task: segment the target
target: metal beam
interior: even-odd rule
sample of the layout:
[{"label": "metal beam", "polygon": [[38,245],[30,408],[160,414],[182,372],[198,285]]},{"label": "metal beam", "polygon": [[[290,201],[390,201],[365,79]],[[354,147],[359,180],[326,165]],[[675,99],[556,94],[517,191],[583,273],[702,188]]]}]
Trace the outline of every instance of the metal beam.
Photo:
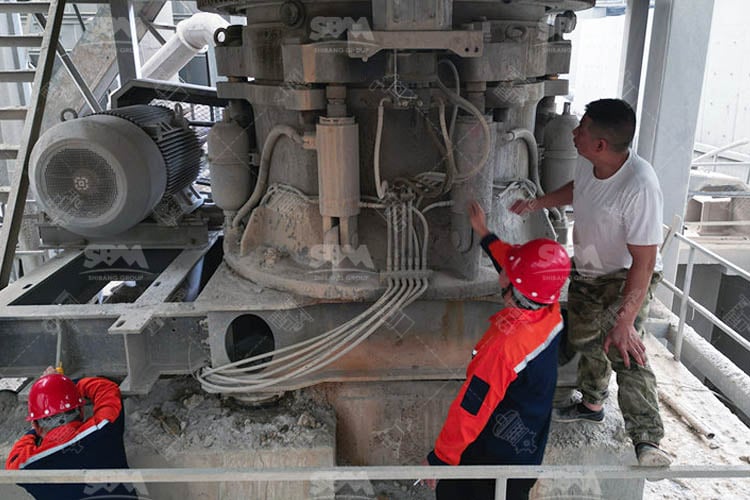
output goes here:
[{"label": "metal beam", "polygon": [[53,22],[44,33],[37,70],[33,79],[33,97],[29,109],[29,115],[26,120],[22,136],[24,139],[17,156],[19,163],[14,171],[12,184],[3,224],[0,230],[0,289],[7,287],[13,266],[14,255],[23,218],[23,214],[29,185],[28,172],[31,151],[39,136],[47,94],[47,88],[52,74],[55,55],[55,48],[58,42],[64,11],[65,0],[52,0],[49,7],[49,18]]},{"label": "metal beam", "polygon": [[21,14],[38,13],[44,13],[49,12],[50,2],[40,2],[33,1],[29,2],[6,2],[0,3],[0,14],[10,14],[17,13]]},{"label": "metal beam", "polygon": [[[103,111],[101,107],[94,96],[80,73],[63,46],[57,43],[56,50],[58,58],[68,72],[77,88],[90,108],[95,112]],[[46,19],[44,15],[40,14],[35,14],[35,18],[42,28],[46,30]]]},{"label": "metal beam", "polygon": [[136,17],[132,0],[110,0],[111,14],[113,25],[116,53],[121,85],[130,80],[135,79],[140,77],[140,69],[141,65],[138,44],[136,21]]},{"label": "metal beam", "polygon": [[7,107],[0,107],[0,120],[24,120],[27,115],[27,108],[23,106],[9,106]]},{"label": "metal beam", "polygon": [[41,45],[43,37],[36,35],[0,35],[0,46],[5,47],[37,47]]},{"label": "metal beam", "polygon": [[0,144],[0,160],[16,159],[18,155],[18,146],[16,145]]},{"label": "metal beam", "polygon": [[649,0],[627,0],[626,29],[623,42],[623,54],[621,66],[618,94],[635,109],[637,108],[639,93],[649,9]]},{"label": "metal beam", "polygon": [[35,70],[0,70],[0,82],[9,82],[13,83],[22,82],[34,82]]},{"label": "metal beam", "polygon": [[[637,150],[638,154],[653,165],[659,179],[664,197],[663,221],[672,221],[675,215],[683,216],[685,210],[697,120],[701,96],[714,0],[696,0],[689,2],[674,0],[657,0],[655,6],[647,72],[644,89]],[[665,278],[674,283],[677,267],[677,248],[673,245],[663,257]],[[659,297],[665,301],[669,299],[660,291]]]}]

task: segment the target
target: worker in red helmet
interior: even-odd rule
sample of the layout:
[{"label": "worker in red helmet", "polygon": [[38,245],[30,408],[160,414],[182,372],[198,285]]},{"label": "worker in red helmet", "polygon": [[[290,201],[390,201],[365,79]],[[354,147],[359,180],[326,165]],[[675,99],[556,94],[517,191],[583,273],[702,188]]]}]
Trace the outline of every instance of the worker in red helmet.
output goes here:
[{"label": "worker in red helmet", "polygon": [[[561,290],[570,273],[570,260],[564,248],[552,239],[535,239],[523,245],[509,245],[488,230],[481,206],[475,200],[469,207],[472,227],[481,238],[481,245],[500,274],[499,278],[502,295],[506,307],[490,318],[490,326],[474,349],[463,386],[450,407],[446,421],[427,460],[432,465],[541,465],[549,429],[553,398],[557,377],[558,341],[564,326],[558,301]],[[442,480],[437,483],[436,499],[482,500],[495,498],[495,480]],[[508,482],[507,499],[526,499],[535,479],[516,479]],[[427,481],[433,487],[435,481]]]},{"label": "worker in red helmet", "polygon": [[[119,387],[112,381],[98,377],[84,378],[76,382],[49,367],[33,385],[29,393],[27,421],[31,422],[32,429],[15,443],[6,461],[6,469],[95,469],[128,468],[123,441],[124,417]],[[139,498],[138,493],[131,484],[78,484],[21,484],[36,500],[76,500],[90,498]],[[93,403],[93,416],[84,419],[84,406],[87,399]]]}]

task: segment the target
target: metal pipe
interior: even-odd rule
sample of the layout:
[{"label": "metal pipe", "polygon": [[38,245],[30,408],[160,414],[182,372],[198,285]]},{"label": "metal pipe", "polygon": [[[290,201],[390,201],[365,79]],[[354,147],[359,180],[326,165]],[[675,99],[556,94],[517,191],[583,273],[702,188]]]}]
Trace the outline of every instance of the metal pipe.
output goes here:
[{"label": "metal pipe", "polygon": [[695,253],[695,247],[691,247],[689,254],[683,288],[685,292],[681,300],[679,315],[679,326],[676,334],[674,354],[675,361],[680,361],[680,357],[682,349],[682,345],[685,322],[691,285],[694,265]]},{"label": "metal pipe", "polygon": [[166,80],[172,77],[181,69],[197,54],[206,50],[209,44],[215,44],[214,35],[216,30],[226,27],[230,24],[217,14],[205,13],[201,12],[194,15],[178,24],[174,35],[147,61],[142,65],[141,72],[143,78],[159,80]]},{"label": "metal pipe", "polygon": [[691,413],[680,404],[671,396],[665,391],[661,389],[657,389],[658,395],[666,405],[670,407],[684,419],[694,430],[708,439],[712,439],[715,437],[715,433],[710,430]]},{"label": "metal pipe", "polygon": [[750,465],[676,465],[660,468],[613,465],[483,465],[452,467],[418,466],[379,466],[264,468],[158,468],[124,469],[0,470],[0,484],[31,483],[136,483],[156,483],[227,482],[286,481],[361,480],[364,476],[371,480],[413,480],[419,477],[426,479],[475,479],[520,478],[573,479],[595,477],[599,479],[728,478],[750,478]]}]

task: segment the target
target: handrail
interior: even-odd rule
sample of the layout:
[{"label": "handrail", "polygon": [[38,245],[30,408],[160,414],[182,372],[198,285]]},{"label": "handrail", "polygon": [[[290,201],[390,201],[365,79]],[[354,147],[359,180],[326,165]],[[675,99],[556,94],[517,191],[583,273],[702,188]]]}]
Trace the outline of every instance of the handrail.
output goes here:
[{"label": "handrail", "polygon": [[735,264],[724,258],[687,237],[679,233],[675,233],[674,237],[679,240],[689,245],[709,257],[733,271],[747,280],[750,281],[750,272],[747,271],[739,267]]},{"label": "handrail", "polygon": [[679,229],[683,226],[681,217],[675,217],[672,226],[664,226],[668,231],[661,248],[663,254],[674,239],[687,244],[690,248],[686,270],[682,289],[665,279],[659,283],[665,287],[680,299],[679,318],[678,328],[674,340],[674,359],[680,362],[688,306],[689,306],[723,331],[743,348],[750,353],[750,342],[706,308],[690,297],[690,292],[696,252],[702,253],[750,282],[750,273],[680,233]]},{"label": "handrail", "polygon": [[692,465],[664,468],[612,465],[467,466],[442,467],[407,465],[401,466],[279,468],[161,468],[129,469],[13,470],[0,470],[0,484],[28,483],[74,483],[97,484],[139,483],[244,482],[321,481],[403,480],[426,479],[496,479],[495,499],[505,499],[506,481],[512,478],[623,479],[728,478],[750,478],[750,465]]},{"label": "handrail", "polygon": [[735,147],[744,145],[750,142],[750,139],[744,138],[739,140],[738,140],[724,146],[718,147],[711,150],[693,159],[692,163],[699,162],[707,158],[712,158],[716,159],[719,153],[730,149]]}]

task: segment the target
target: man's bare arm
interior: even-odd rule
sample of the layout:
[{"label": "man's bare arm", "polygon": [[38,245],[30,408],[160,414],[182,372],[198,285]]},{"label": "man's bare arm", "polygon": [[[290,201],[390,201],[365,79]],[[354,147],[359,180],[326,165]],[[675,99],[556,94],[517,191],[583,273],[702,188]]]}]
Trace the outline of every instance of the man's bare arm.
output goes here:
[{"label": "man's bare arm", "polygon": [[549,208],[572,204],[573,200],[573,191],[574,183],[571,181],[562,187],[539,198],[530,200],[523,199],[514,202],[510,209],[513,212],[519,215],[545,208]]},{"label": "man's bare arm", "polygon": [[636,245],[627,245],[628,250],[632,257],[633,261],[626,278],[622,302],[618,310],[616,323],[605,339],[604,348],[606,353],[612,344],[618,349],[622,356],[626,367],[630,367],[630,355],[638,365],[644,365],[646,361],[645,347],[633,325],[648,291],[656,260],[657,252],[657,245],[644,246]]}]

